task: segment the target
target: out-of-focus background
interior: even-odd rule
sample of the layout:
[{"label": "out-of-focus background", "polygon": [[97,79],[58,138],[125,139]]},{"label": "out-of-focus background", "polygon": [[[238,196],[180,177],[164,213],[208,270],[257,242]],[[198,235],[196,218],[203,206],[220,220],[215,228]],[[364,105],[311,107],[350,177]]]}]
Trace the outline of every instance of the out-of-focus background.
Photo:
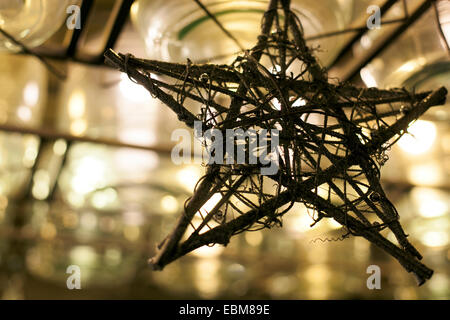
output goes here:
[{"label": "out-of-focus background", "polygon": [[[119,73],[102,65],[102,54],[108,47],[140,57],[185,62],[188,57],[194,62],[228,63],[232,62],[238,49],[192,0],[1,0],[0,5],[0,27],[68,76],[61,81],[34,56],[20,52],[18,45],[0,35],[0,299],[194,299],[198,298],[269,299],[448,299],[450,276],[450,110],[449,105],[431,108],[389,152],[390,159],[382,169],[382,179],[389,197],[397,207],[405,230],[424,257],[424,262],[436,271],[431,280],[418,288],[413,278],[392,258],[362,239],[350,238],[343,241],[325,241],[343,234],[336,223],[324,222],[310,228],[312,221],[303,208],[295,208],[283,219],[283,228],[240,234],[226,248],[219,246],[201,248],[166,267],[163,272],[152,272],[145,262],[155,253],[155,247],[171,228],[204,168],[198,165],[179,166],[172,163],[170,153],[175,142],[170,139],[173,130],[182,126],[171,112],[144,90]],[[329,75],[361,86],[386,88],[404,86],[420,91],[450,85],[450,1],[418,0],[292,0],[292,6],[301,18],[309,45],[316,48],[322,65],[329,67]],[[254,45],[267,0],[202,0],[219,21],[247,47]],[[368,265],[381,266],[382,290],[369,290],[366,285]],[[81,269],[81,290],[69,290],[66,285],[68,265],[78,265]],[[381,28],[368,31],[366,22],[373,10],[367,10],[372,4],[381,8]]]}]

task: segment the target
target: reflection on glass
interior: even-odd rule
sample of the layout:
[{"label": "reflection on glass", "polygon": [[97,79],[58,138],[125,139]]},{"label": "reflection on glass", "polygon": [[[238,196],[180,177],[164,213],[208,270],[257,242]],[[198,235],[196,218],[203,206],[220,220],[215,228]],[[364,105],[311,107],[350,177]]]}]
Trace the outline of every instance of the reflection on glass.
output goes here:
[{"label": "reflection on glass", "polygon": [[[68,0],[2,0],[0,3],[0,28],[6,31],[16,39],[29,47],[33,47],[38,46],[53,35],[63,23],[67,16],[66,12],[69,2]],[[18,51],[20,48],[2,35],[0,35],[0,51]]]},{"label": "reflection on glass", "polygon": [[197,182],[200,178],[202,173],[202,169],[198,166],[188,166],[184,168],[177,172],[176,177],[176,178],[180,184],[181,183],[186,190],[192,192]]},{"label": "reflection on glass", "polygon": [[[434,9],[432,6],[427,12],[393,43],[385,49],[383,53],[361,70],[361,77],[367,86],[392,87],[404,87],[418,91],[434,90],[442,86],[448,87],[450,83],[450,61],[444,40],[440,35]],[[420,186],[447,186],[450,179],[450,167],[446,164],[449,153],[444,146],[445,137],[449,131],[449,123],[448,98],[447,105],[434,107],[425,113],[422,120],[417,121],[408,128],[408,134],[404,135],[392,149],[390,159],[386,164],[382,176],[391,182],[400,181],[411,183]],[[449,1],[441,1],[438,8],[441,24],[448,19],[450,5]],[[415,1],[411,6],[407,4],[410,10],[416,5]],[[383,33],[383,27],[378,33]],[[400,104],[394,107],[401,108]]]},{"label": "reflection on glass", "polygon": [[[214,61],[229,62],[233,60],[235,53],[241,50],[240,46],[248,50],[253,47],[260,32],[261,20],[264,12],[267,8],[269,1],[246,0],[218,1],[207,0],[202,2],[208,9],[233,36],[238,39],[239,45],[225,35],[221,29],[200,8],[195,2],[180,0],[171,1],[139,0],[133,6],[131,11],[133,22],[145,41],[150,58],[179,62],[185,62],[187,57],[194,61]],[[342,29],[350,20],[353,1],[323,0],[319,2],[313,0],[293,1],[290,8],[300,16],[306,36],[312,36]],[[336,36],[333,40],[333,46],[322,45],[325,50],[319,50],[318,55],[324,64],[330,61],[339,49],[341,38]],[[318,41],[311,41],[310,46],[315,47],[322,43]]]},{"label": "reflection on glass", "polygon": [[47,74],[44,66],[34,58],[14,55],[2,55],[0,62],[0,86],[1,90],[0,101],[0,124],[6,123],[10,124],[29,125],[36,125],[40,123],[42,115],[42,110],[46,101],[47,95]]},{"label": "reflection on glass", "polygon": [[[428,81],[433,78],[446,74],[445,78],[449,79],[448,56],[445,45],[438,32],[438,27],[434,12],[431,8],[411,27],[394,43],[390,46],[378,57],[361,70],[361,76],[363,81],[369,86],[389,87],[405,85],[410,87],[417,86],[425,87],[422,82]],[[448,2],[443,1],[440,10],[440,18],[445,20],[448,16],[448,10],[443,9],[450,6]],[[379,32],[384,32],[382,27]],[[440,85],[444,85],[441,81]]]},{"label": "reflection on glass", "polygon": [[448,243],[449,238],[448,233],[444,232],[428,231],[430,232],[427,232],[423,235],[421,241],[422,239],[423,244],[430,247],[442,247],[447,245]]}]

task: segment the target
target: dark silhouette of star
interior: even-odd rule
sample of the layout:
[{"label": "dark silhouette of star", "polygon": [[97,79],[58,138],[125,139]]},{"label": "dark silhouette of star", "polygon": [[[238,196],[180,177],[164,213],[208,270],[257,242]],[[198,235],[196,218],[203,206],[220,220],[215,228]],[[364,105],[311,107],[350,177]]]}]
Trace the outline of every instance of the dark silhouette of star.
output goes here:
[{"label": "dark silhouette of star", "polygon": [[[409,241],[400,223],[398,213],[386,195],[380,183],[380,168],[388,158],[386,152],[407,130],[409,125],[432,106],[444,103],[447,92],[445,87],[433,92],[413,93],[401,88],[389,90],[359,88],[343,83],[330,84],[325,70],[319,64],[305,42],[300,20],[290,9],[290,1],[272,0],[263,17],[261,32],[254,47],[237,58],[231,65],[195,64],[190,61],[184,64],[138,59],[130,55],[118,54],[111,50],[105,54],[106,62],[124,72],[134,81],[142,85],[177,114],[180,121],[192,128],[196,121],[201,121],[203,129],[213,129],[225,134],[227,130],[277,130],[279,145],[276,150],[277,173],[262,176],[260,169],[265,165],[238,163],[235,158],[225,163],[207,163],[207,173],[199,181],[192,197],[188,199],[174,229],[159,246],[158,254],[149,261],[155,269],[161,269],[170,262],[204,245],[227,244],[232,236],[242,232],[281,225],[283,216],[297,203],[302,204],[312,212],[313,225],[323,219],[334,219],[342,225],[345,232],[341,239],[351,236],[362,236],[398,260],[407,271],[413,273],[421,285],[434,273],[419,261],[422,257]],[[245,144],[247,155],[260,152],[251,148],[248,138],[234,140],[235,145]],[[392,242],[381,234],[387,228],[395,235],[396,242]],[[192,105],[201,105],[199,115],[192,111]],[[220,195],[215,202],[211,202],[214,195]]]}]

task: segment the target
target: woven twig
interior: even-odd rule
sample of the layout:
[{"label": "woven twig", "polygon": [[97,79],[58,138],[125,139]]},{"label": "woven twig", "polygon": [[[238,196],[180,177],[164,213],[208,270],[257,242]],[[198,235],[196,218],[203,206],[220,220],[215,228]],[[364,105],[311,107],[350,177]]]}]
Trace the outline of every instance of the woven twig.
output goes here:
[{"label": "woven twig", "polygon": [[[335,85],[328,83],[327,75],[306,45],[300,21],[290,9],[290,1],[272,0],[263,18],[261,34],[255,47],[237,58],[232,65],[193,64],[189,61],[184,64],[138,59],[130,55],[118,54],[111,50],[105,54],[107,64],[127,73],[129,77],[146,88],[154,96],[166,104],[188,126],[193,128],[195,121],[201,121],[204,128],[220,130],[224,137],[227,129],[279,130],[278,169],[276,174],[264,176],[260,174],[261,164],[240,164],[235,161],[209,164],[206,175],[200,180],[192,196],[187,202],[174,229],[159,246],[158,254],[149,261],[155,269],[161,269],[170,262],[204,245],[227,244],[232,236],[242,232],[281,225],[283,217],[296,201],[314,210],[314,224],[325,218],[334,219],[342,225],[347,235],[362,236],[398,260],[407,271],[413,273],[421,285],[434,273],[419,261],[422,257],[409,241],[400,224],[398,213],[384,192],[380,182],[380,168],[388,159],[386,151],[402,135],[406,133],[409,125],[431,107],[445,102],[447,91],[445,87],[433,92],[413,93],[401,88],[389,90],[356,88],[346,83]],[[214,194],[220,194],[222,199],[209,213],[201,209]],[[380,232],[388,228],[394,234],[398,244],[389,241]],[[186,107],[194,102],[202,104],[201,114],[195,114]],[[203,219],[198,227],[191,223],[197,214]],[[247,141],[239,141],[246,143],[248,153],[254,152]],[[180,241],[187,232],[188,239]]]}]

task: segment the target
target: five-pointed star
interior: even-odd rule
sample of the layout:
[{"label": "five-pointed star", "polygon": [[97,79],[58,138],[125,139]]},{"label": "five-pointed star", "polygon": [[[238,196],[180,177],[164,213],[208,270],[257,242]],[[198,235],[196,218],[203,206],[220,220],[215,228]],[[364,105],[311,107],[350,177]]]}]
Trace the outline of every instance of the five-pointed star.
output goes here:
[{"label": "five-pointed star", "polygon": [[[274,129],[279,130],[278,173],[268,176],[259,175],[259,165],[213,163],[208,165],[207,173],[199,182],[192,197],[188,200],[172,233],[160,244],[158,253],[150,262],[157,269],[161,269],[170,262],[204,245],[227,244],[232,236],[241,232],[281,224],[281,218],[296,202],[314,210],[314,224],[324,218],[332,218],[341,224],[349,235],[362,236],[396,258],[408,272],[414,273],[420,285],[432,276],[432,271],[420,262],[421,255],[410,243],[399,222],[399,215],[381,187],[379,167],[387,160],[385,150],[407,131],[408,125],[432,106],[444,103],[447,91],[444,87],[434,92],[414,94],[403,89],[385,90],[356,88],[350,85],[329,83],[326,73],[316,60],[305,42],[300,21],[290,9],[289,0],[271,0],[262,22],[262,30],[255,47],[237,58],[232,65],[196,64],[191,63],[181,64],[139,59],[109,51],[105,55],[107,63],[127,73],[130,78],[142,85],[177,114],[180,120],[192,128],[195,121],[201,121],[205,128],[213,128],[222,132],[231,129]],[[388,240],[380,232],[388,228],[395,236],[397,243]],[[196,103],[201,105],[201,113],[197,116],[187,107]],[[207,212],[205,204],[218,194],[219,198]]]}]

